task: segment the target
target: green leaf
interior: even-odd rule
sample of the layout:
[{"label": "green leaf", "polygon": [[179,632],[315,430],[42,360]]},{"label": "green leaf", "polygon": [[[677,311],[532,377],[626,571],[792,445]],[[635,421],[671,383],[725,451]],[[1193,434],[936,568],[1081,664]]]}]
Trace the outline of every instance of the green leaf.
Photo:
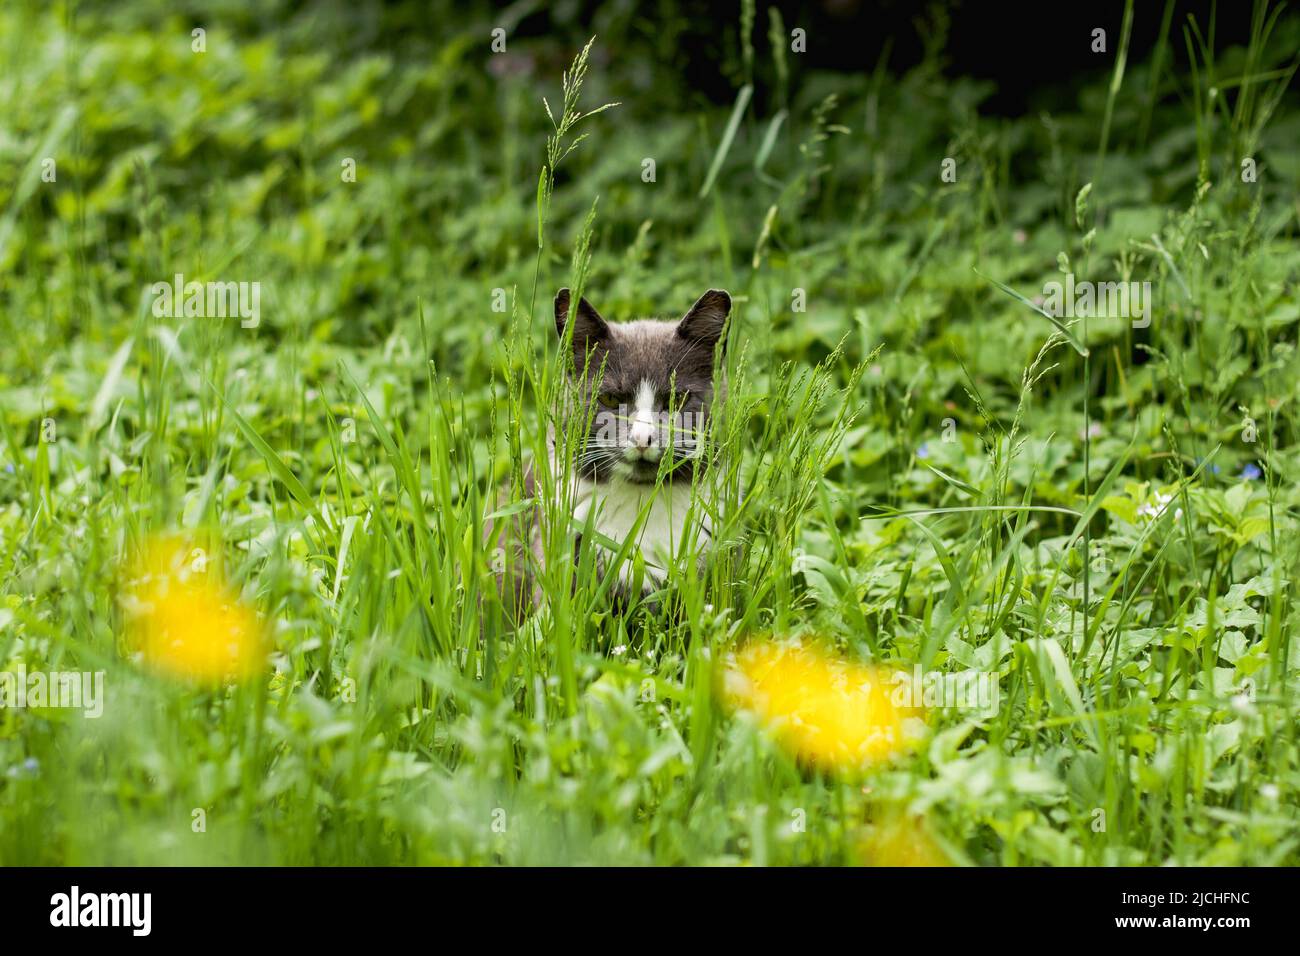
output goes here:
[{"label": "green leaf", "polygon": [[1069,328],[1053,316],[1046,312],[1013,288],[974,269],[977,275],[992,283],[1002,291],[1049,320],[1062,334],[1079,355],[1086,356],[1090,355],[1088,349],[1077,340]]},{"label": "green leaf", "polygon": [[719,173],[726,156],[730,149],[742,118],[753,92],[752,85],[745,85],[739,92],[721,141],[716,151],[704,182],[698,194],[698,198],[703,199],[708,195]]}]

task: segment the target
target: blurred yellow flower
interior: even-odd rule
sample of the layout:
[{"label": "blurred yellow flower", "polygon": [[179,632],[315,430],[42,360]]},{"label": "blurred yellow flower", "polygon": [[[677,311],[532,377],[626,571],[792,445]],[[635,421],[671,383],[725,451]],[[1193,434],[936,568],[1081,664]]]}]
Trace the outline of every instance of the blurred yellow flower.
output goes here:
[{"label": "blurred yellow flower", "polygon": [[879,823],[868,828],[858,846],[859,855],[865,865],[887,867],[936,867],[951,866],[952,862],[935,841],[922,819],[914,815],[896,812],[887,816]]},{"label": "blurred yellow flower", "polygon": [[263,666],[265,649],[262,626],[256,611],[242,602],[225,584],[211,549],[195,539],[172,534],[150,539],[129,566],[121,596],[131,645],[152,668],[199,683],[211,684],[248,678]]},{"label": "blurred yellow flower", "polygon": [[798,644],[752,643],[739,652],[726,678],[727,695],[739,705],[755,712],[782,744],[804,760],[829,768],[855,769],[874,764],[906,751],[920,735],[923,725],[914,711],[895,705],[893,672],[883,668],[861,666]]}]

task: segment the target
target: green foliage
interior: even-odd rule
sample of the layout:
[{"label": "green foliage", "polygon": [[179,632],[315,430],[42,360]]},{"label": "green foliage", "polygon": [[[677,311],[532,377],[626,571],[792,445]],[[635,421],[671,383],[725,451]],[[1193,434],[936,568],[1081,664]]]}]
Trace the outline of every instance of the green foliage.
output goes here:
[{"label": "green foliage", "polygon": [[[0,10],[0,664],[108,672],[103,718],[55,709],[0,709],[0,863],[282,863],[855,863],[862,826],[896,805],[924,814],[957,863],[1010,864],[1295,864],[1300,762],[1297,737],[1297,326],[1297,116],[1288,97],[1298,25],[1257,4],[1249,48],[1215,51],[1200,24],[1186,28],[1195,71],[1136,48],[1072,110],[1011,121],[981,116],[987,85],[940,76],[938,50],[903,76],[804,73],[779,14],[744,4],[732,105],[705,105],[624,26],[622,60],[603,35],[516,41],[492,55],[487,18],[435,17],[436,40],[366,45],[352,33],[413,34],[411,5],[393,5],[378,24],[287,15],[276,32],[238,5],[207,27],[205,53],[191,51],[191,19],[145,3],[61,10],[20,2]],[[523,469],[542,452],[562,380],[550,298],[563,285],[580,286],[608,317],[679,316],[706,287],[728,288],[736,302],[727,361],[732,398],[716,422],[727,463],[704,477],[719,490],[718,559],[698,578],[689,552],[671,571],[672,608],[611,614],[588,547],[575,560],[562,502],[548,507],[547,609],[514,629],[496,594],[484,522],[520,508]],[[927,669],[997,672],[1001,704],[992,716],[938,709],[925,747],[896,765],[835,779],[802,769],[716,693],[733,648],[767,634],[822,637],[846,655]],[[120,557],[150,531],[216,528],[234,581],[273,625],[275,649],[264,680],[216,692],[182,688],[143,671],[121,639]],[[1090,280],[1151,282],[1152,320],[1041,318],[1035,292],[1067,270]],[[261,322],[154,316],[147,291],[173,277],[262,283]]]}]

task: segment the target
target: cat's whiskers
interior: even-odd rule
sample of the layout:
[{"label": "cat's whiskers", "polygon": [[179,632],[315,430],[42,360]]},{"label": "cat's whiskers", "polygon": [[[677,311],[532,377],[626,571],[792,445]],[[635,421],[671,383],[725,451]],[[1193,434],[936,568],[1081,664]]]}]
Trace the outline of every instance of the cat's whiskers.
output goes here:
[{"label": "cat's whiskers", "polygon": [[[567,452],[583,495],[575,500],[573,515],[579,522],[594,516],[595,528],[607,539],[623,544],[633,532],[652,586],[664,584],[661,561],[681,545],[683,521],[701,521],[691,505],[696,495],[710,495],[712,490],[696,486],[697,469],[722,451],[710,439],[706,425],[711,405],[726,398],[726,376],[714,375],[716,359],[723,353],[731,298],[719,289],[706,292],[679,321],[669,323],[646,319],[611,325],[585,300],[572,301],[567,289],[557,294],[555,303],[556,329],[562,340],[572,344],[571,382],[579,391],[567,411],[572,420],[563,442],[553,437],[552,460]],[[619,575],[620,585],[632,585],[627,562],[623,568],[604,570]],[[586,372],[597,357],[603,374],[595,382]],[[707,512],[703,518],[706,542],[711,533]]]}]

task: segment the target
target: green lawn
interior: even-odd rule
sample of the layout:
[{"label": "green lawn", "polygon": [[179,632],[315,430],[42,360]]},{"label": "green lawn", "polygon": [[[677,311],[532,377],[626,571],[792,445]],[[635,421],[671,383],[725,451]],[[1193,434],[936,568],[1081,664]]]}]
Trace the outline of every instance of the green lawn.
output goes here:
[{"label": "green lawn", "polygon": [[[718,65],[735,84],[736,108],[706,104],[615,21],[491,51],[492,15],[393,9],[378,41],[332,5],[291,16],[289,4],[237,5],[193,23],[149,1],[81,8],[14,0],[0,14],[0,670],[105,672],[103,716],[48,705],[0,708],[0,864],[846,864],[944,860],[970,865],[1295,864],[1300,857],[1300,616],[1296,615],[1300,232],[1300,119],[1291,90],[1300,20],[1260,4],[1251,45],[1223,50],[1177,15],[1154,50],[1113,35],[1104,78],[1058,109],[1013,120],[980,113],[989,85],[941,77],[936,51],[914,70],[806,71],[765,8],[743,4]],[[608,318],[677,317],[708,287],[731,291],[730,398],[717,421],[728,464],[707,476],[734,505],[717,533],[728,557],[698,577],[688,554],[670,576],[677,610],[610,613],[588,547],[575,563],[562,529],[549,539],[548,606],[514,629],[497,601],[482,521],[543,446],[561,371],[550,302],[559,286],[579,286]],[[836,768],[805,764],[722,690],[736,650],[771,640],[817,642],[845,661],[997,676],[996,708],[931,707],[924,740],[891,762]],[[198,540],[266,625],[272,648],[244,683],[190,684],[148,668],[126,629],[128,555],[154,535]],[[1049,319],[1031,304],[1066,273],[1081,281],[1150,283],[1148,315]],[[150,289],[184,280],[260,283],[258,321],[155,314]],[[590,60],[561,80],[593,31]]]}]

